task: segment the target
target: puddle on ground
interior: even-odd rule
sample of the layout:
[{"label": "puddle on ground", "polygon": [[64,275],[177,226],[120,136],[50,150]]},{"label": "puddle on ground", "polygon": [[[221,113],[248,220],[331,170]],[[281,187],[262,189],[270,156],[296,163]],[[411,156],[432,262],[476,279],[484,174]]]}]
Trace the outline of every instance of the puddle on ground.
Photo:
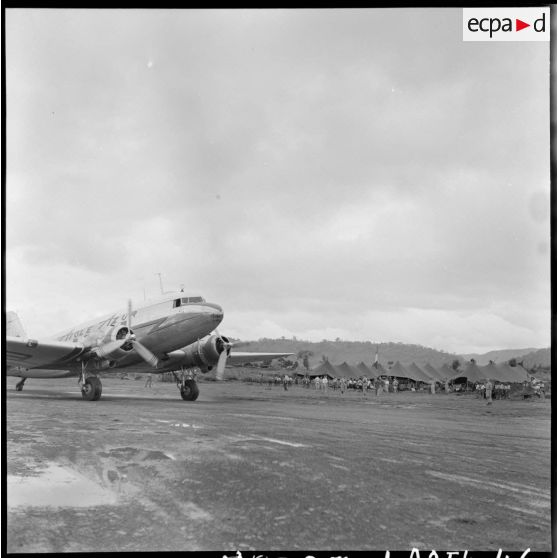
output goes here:
[{"label": "puddle on ground", "polygon": [[137,461],[160,460],[175,460],[175,457],[162,451],[152,450],[147,450],[131,447],[112,448],[107,452],[99,452],[98,455],[104,458],[112,458],[130,461],[136,460]]},{"label": "puddle on ground", "polygon": [[81,474],[71,469],[54,464],[50,464],[47,469],[41,471],[39,476],[28,477],[11,475],[7,475],[7,500],[8,508],[22,507],[89,507],[105,505],[113,505],[117,503],[117,495]]}]

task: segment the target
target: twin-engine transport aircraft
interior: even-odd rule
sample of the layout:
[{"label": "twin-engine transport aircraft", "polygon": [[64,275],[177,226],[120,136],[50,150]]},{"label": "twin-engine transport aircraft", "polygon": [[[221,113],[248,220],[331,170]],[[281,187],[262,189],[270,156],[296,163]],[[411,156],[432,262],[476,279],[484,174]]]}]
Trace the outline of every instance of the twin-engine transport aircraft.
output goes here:
[{"label": "twin-engine transport aircraft", "polygon": [[102,386],[96,372],[117,369],[135,372],[173,373],[183,400],[197,400],[199,390],[191,371],[198,367],[204,374],[216,367],[216,378],[222,379],[227,361],[246,362],[252,360],[269,360],[293,353],[231,353],[232,342],[215,330],[223,319],[223,310],[219,305],[207,302],[200,296],[187,296],[182,292],[172,292],[133,309],[130,302],[127,312],[116,312],[79,325],[45,340],[28,338],[15,312],[7,312],[7,375],[22,377],[15,390],[21,391],[26,378],[53,378],[78,376],[83,399],[93,401],[101,398]]}]

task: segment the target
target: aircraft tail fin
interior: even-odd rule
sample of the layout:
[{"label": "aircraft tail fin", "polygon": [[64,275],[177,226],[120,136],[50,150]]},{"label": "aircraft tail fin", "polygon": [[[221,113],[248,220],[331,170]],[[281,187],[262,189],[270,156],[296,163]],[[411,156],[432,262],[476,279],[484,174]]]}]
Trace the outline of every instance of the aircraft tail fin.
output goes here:
[{"label": "aircraft tail fin", "polygon": [[25,330],[20,319],[16,313],[12,311],[6,312],[6,335],[8,336],[25,338],[26,334]]}]

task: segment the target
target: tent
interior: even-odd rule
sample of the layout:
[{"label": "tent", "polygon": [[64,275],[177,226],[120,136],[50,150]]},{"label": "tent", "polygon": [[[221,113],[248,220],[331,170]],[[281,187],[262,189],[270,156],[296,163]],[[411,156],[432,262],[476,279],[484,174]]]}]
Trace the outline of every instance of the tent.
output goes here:
[{"label": "tent", "polygon": [[355,367],[361,374],[370,379],[375,378],[386,372],[382,372],[383,368],[382,369],[380,364],[378,368],[373,366],[369,368],[364,362],[362,362]]},{"label": "tent", "polygon": [[426,363],[423,367],[422,365],[422,370],[428,375],[433,378],[437,380],[444,381],[447,376],[446,377],[442,376],[442,375],[441,371],[440,371],[428,363]]},{"label": "tent", "polygon": [[298,376],[307,376],[311,378],[315,378],[317,376],[322,376],[326,375],[330,380],[337,376],[337,373],[333,366],[327,361],[323,362],[316,368],[307,372],[305,371],[297,371]]},{"label": "tent", "polygon": [[506,381],[511,382],[520,383],[531,380],[531,376],[527,370],[523,366],[519,365],[513,367],[506,363],[502,363],[497,365],[497,367],[502,367],[506,372]]},{"label": "tent", "polygon": [[468,382],[482,382],[486,380],[486,376],[484,372],[477,366],[475,362],[469,362],[462,371],[455,372],[453,379],[464,377],[466,378]]},{"label": "tent", "polygon": [[[431,383],[432,378],[428,375],[413,362],[405,367],[409,371],[410,377],[416,381]],[[439,381],[438,379],[435,380]]]},{"label": "tent", "polygon": [[438,370],[439,373],[442,378],[453,379],[462,375],[458,372],[456,376],[456,371],[449,365],[445,362]]},{"label": "tent", "polygon": [[368,378],[370,377],[362,371],[357,365],[349,365],[349,367],[353,373],[355,378],[361,378],[364,376]]},{"label": "tent", "polygon": [[392,366],[392,368],[388,370],[386,374],[390,376],[401,378],[413,379],[413,378],[409,371],[398,361]]},{"label": "tent", "polygon": [[522,383],[527,380],[531,380],[528,373],[522,366],[511,367],[508,363],[504,363],[494,364],[492,363],[480,368],[485,377],[499,382]]},{"label": "tent", "polygon": [[357,378],[363,375],[358,371],[349,366],[345,361],[343,363],[334,367],[337,372],[337,377],[353,378]]},{"label": "tent", "polygon": [[370,368],[375,377],[378,377],[384,375],[389,375],[389,371],[385,369],[383,365],[378,362],[374,362]]},{"label": "tent", "polygon": [[480,367],[482,373],[485,379],[489,378],[494,381],[507,381],[505,378],[507,372],[501,366],[497,366],[493,363],[488,363],[490,364]]}]

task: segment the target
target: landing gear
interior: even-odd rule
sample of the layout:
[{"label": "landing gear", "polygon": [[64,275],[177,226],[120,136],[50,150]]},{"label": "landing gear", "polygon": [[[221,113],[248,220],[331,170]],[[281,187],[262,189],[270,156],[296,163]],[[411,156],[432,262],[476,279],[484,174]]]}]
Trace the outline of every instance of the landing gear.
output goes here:
[{"label": "landing gear", "polygon": [[96,401],[100,399],[102,392],[102,385],[100,379],[96,376],[92,376],[86,377],[85,370],[86,364],[82,362],[81,374],[78,380],[78,384],[81,384],[81,388],[82,398],[89,401]]},{"label": "landing gear", "polygon": [[196,382],[194,377],[191,375],[186,375],[182,369],[181,377],[179,378],[175,372],[173,372],[177,385],[181,395],[182,399],[188,401],[194,401],[198,398],[199,394],[199,389]]},{"label": "landing gear", "polygon": [[180,390],[181,396],[183,400],[194,401],[198,398],[199,394],[199,389],[195,380],[191,379],[186,379],[183,386],[181,386]]},{"label": "landing gear", "polygon": [[21,381],[17,383],[15,387],[16,391],[22,391],[24,384],[27,378],[22,378],[22,380]]},{"label": "landing gear", "polygon": [[100,399],[102,392],[102,386],[101,382],[99,378],[95,376],[87,377],[81,388],[82,398],[89,401],[96,401]]}]

